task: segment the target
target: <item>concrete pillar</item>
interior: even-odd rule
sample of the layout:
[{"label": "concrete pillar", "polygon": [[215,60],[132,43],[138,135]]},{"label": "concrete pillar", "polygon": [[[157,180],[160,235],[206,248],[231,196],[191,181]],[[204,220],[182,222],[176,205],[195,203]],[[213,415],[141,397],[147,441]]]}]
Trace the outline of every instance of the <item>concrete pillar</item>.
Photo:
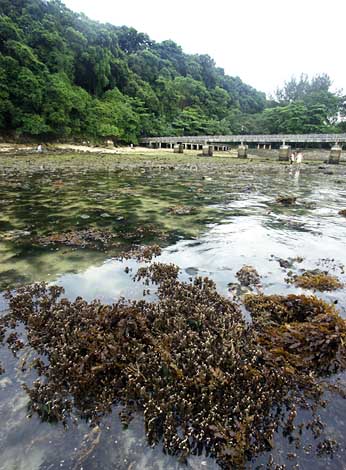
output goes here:
[{"label": "concrete pillar", "polygon": [[272,145],[270,144],[269,143],[268,149],[271,150],[272,149]]},{"label": "concrete pillar", "polygon": [[174,153],[178,153],[183,154],[184,152],[184,145],[182,144],[175,144],[174,147]]},{"label": "concrete pillar", "polygon": [[291,147],[285,144],[284,143],[281,147],[280,145],[279,154],[279,161],[289,161],[290,156],[291,152]]},{"label": "concrete pillar", "polygon": [[202,155],[205,156],[211,157],[213,156],[213,152],[214,148],[212,145],[203,145],[202,150]]},{"label": "concrete pillar", "polygon": [[260,144],[257,144],[257,149],[260,149]]},{"label": "concrete pillar", "polygon": [[161,149],[162,145],[161,142],[158,142],[157,144],[157,148],[160,149]]},{"label": "concrete pillar", "polygon": [[264,144],[263,147],[263,149],[266,149],[266,144]]},{"label": "concrete pillar", "polygon": [[333,164],[339,164],[340,162],[341,155],[342,151],[342,147],[337,144],[335,144],[331,149],[329,158],[328,163]]},{"label": "concrete pillar", "polygon": [[238,148],[238,158],[247,158],[247,154],[248,146],[243,144],[240,144]]}]

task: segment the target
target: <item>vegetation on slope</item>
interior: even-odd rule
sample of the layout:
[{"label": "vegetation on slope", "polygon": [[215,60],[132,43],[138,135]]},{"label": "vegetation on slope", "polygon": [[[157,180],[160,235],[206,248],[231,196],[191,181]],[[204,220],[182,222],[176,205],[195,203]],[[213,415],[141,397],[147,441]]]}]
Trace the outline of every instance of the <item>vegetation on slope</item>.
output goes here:
[{"label": "vegetation on slope", "polygon": [[125,26],[120,27],[95,22],[66,8],[60,0],[0,0],[0,134],[23,138],[34,137],[45,139],[88,138],[97,140],[110,138],[116,141],[136,143],[141,135],[184,135],[268,132],[316,132],[337,131],[336,118],[342,110],[343,100],[341,96],[330,92],[330,78],[324,75],[316,77],[310,82],[304,75],[298,82],[292,80],[278,93],[276,101],[267,101],[265,95],[242,82],[239,77],[230,77],[207,55],[188,55],[173,41],[153,42],[147,35]]}]

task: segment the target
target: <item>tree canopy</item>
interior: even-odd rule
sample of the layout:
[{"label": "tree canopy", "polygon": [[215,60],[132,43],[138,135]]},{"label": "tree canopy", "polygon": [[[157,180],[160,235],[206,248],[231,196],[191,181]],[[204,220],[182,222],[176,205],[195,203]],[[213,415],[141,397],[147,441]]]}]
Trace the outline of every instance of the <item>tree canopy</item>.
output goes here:
[{"label": "tree canopy", "polygon": [[323,132],[343,130],[338,118],[345,110],[345,101],[340,93],[331,93],[331,81],[327,75],[319,75],[310,80],[303,74],[298,81],[293,78],[277,91],[275,100],[267,101],[265,94],[244,83],[240,78],[226,75],[208,55],[186,55],[180,46],[170,40],[157,43],[144,34],[130,27],[98,23],[70,10],[59,0],[0,0],[0,133],[49,139],[64,138],[91,138],[97,140],[107,138],[126,143],[136,143],[142,135],[216,134],[246,132]]}]

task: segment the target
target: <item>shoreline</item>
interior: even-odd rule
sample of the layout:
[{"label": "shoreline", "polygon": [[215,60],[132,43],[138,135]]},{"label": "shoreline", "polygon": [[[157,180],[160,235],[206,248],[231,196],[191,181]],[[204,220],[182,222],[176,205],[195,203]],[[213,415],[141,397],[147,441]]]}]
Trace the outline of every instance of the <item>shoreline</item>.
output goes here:
[{"label": "shoreline", "polygon": [[[248,158],[238,158],[237,147],[226,151],[214,151],[213,157],[203,157],[199,150],[189,150],[185,149],[183,154],[174,153],[172,149],[160,148],[162,149],[152,149],[147,147],[137,146],[133,147],[127,146],[112,147],[108,146],[97,146],[81,145],[62,143],[43,145],[43,152],[37,152],[37,145],[20,144],[10,143],[0,143],[0,164],[2,158],[8,158],[25,157],[33,159],[31,163],[41,161],[43,164],[45,158],[50,159],[57,156],[56,163],[62,164],[65,157],[69,157],[70,162],[78,157],[89,156],[97,159],[101,157],[104,159],[110,159],[109,163],[121,163],[129,159],[135,164],[135,159],[138,164],[143,163],[143,159],[151,161],[156,163],[173,164],[199,164],[206,165],[224,163],[232,163],[236,164],[245,163],[253,161],[262,162],[267,162],[272,164],[289,165],[288,161],[279,161],[279,149],[248,149]],[[303,164],[328,164],[330,151],[325,149],[317,149],[311,148],[303,150],[304,157]],[[342,165],[346,163],[346,151],[341,156],[339,163]],[[120,157],[122,161],[111,161]]]}]

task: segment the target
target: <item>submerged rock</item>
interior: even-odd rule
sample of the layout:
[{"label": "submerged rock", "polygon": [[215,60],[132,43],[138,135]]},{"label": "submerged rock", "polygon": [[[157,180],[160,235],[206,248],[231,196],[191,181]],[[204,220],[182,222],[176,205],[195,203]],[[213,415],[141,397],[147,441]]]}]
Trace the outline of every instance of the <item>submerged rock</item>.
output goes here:
[{"label": "submerged rock", "polygon": [[279,258],[277,260],[279,263],[280,267],[284,268],[285,269],[292,268],[295,263],[301,263],[304,259],[303,257],[297,256],[298,257],[291,258],[291,257],[287,259]]},{"label": "submerged rock", "polygon": [[196,276],[197,275],[199,270],[198,269],[198,268],[193,267],[189,267],[185,269],[185,271],[188,275],[192,276]]}]

